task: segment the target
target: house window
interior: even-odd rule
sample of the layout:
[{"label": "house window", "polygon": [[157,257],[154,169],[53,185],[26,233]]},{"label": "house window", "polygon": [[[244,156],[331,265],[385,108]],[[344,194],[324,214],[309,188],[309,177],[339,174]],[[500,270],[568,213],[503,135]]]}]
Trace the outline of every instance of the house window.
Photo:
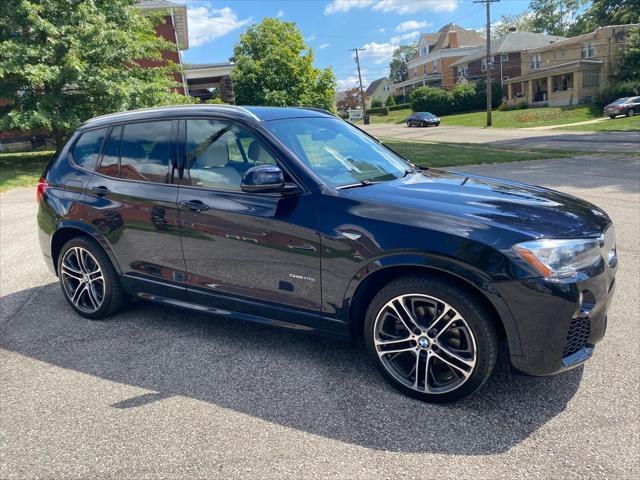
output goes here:
[{"label": "house window", "polygon": [[495,69],[495,58],[496,57],[492,56],[490,58],[490,67],[492,70]]},{"label": "house window", "polygon": [[418,66],[414,67],[414,76],[417,76],[418,74],[418,67],[416,67]]},{"label": "house window", "polygon": [[589,42],[583,42],[582,45],[582,58],[585,59],[591,58],[595,56],[595,43],[591,41]]},{"label": "house window", "polygon": [[584,71],[582,75],[582,84],[583,88],[600,88],[600,75],[598,71]]},{"label": "house window", "polygon": [[534,70],[539,69],[541,66],[541,56],[540,54],[536,54],[531,57],[531,69]]},{"label": "house window", "polygon": [[573,73],[568,73],[570,74],[560,75],[555,76],[552,78],[553,84],[553,92],[558,92],[571,90],[573,87]]},{"label": "house window", "polygon": [[420,50],[420,56],[426,55],[428,52],[428,46],[422,46]]},{"label": "house window", "polygon": [[427,73],[427,66],[425,63],[423,66],[423,75],[426,75]]},{"label": "house window", "polygon": [[383,91],[388,92],[390,89],[390,85],[386,84],[383,87]]},{"label": "house window", "polygon": [[486,57],[481,60],[481,71],[485,72],[487,69]]},{"label": "house window", "polygon": [[501,54],[501,60],[502,62],[509,61],[509,57],[508,53],[504,53],[506,54]]},{"label": "house window", "polygon": [[437,73],[438,71],[438,67],[437,60],[433,60],[432,63],[432,71],[433,73]]}]

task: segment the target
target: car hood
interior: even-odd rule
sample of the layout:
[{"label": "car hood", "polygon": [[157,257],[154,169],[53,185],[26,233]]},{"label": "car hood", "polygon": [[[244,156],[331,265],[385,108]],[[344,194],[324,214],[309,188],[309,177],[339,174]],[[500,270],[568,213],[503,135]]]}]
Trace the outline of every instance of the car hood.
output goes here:
[{"label": "car hood", "polygon": [[444,215],[454,223],[456,218],[467,223],[478,223],[506,228],[536,238],[570,238],[600,235],[611,221],[606,213],[597,207],[581,199],[545,188],[485,177],[432,169],[391,181],[343,190],[344,195],[360,202],[371,202],[388,205],[399,209],[406,208],[440,216]]}]

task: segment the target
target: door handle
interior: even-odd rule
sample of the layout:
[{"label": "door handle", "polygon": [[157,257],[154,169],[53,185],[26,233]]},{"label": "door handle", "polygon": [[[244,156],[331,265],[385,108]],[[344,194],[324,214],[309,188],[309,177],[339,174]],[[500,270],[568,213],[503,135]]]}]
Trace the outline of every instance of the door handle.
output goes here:
[{"label": "door handle", "polygon": [[180,205],[184,208],[197,212],[208,210],[210,207],[201,201],[199,200],[187,200],[189,201],[184,201],[180,202]]},{"label": "door handle", "polygon": [[90,189],[91,192],[99,196],[105,196],[112,192],[106,187],[104,186],[95,186]]}]

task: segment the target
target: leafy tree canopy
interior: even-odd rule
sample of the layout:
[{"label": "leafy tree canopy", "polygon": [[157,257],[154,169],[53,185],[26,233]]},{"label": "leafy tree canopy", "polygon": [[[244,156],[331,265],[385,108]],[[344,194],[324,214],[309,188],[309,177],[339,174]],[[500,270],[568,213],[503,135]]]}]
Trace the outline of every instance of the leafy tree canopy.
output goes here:
[{"label": "leafy tree canopy", "polygon": [[392,83],[396,83],[404,81],[408,79],[408,61],[415,56],[417,52],[417,43],[407,45],[402,45],[396,48],[393,53],[390,65],[390,73],[389,78]]},{"label": "leafy tree canopy", "polygon": [[631,80],[640,81],[640,28],[636,27],[631,30],[625,41],[625,47],[615,65],[616,71],[616,78],[621,81],[629,81]]},{"label": "leafy tree canopy", "polygon": [[599,27],[610,25],[632,24],[640,22],[640,0],[594,0],[591,5],[580,17],[572,30],[572,34],[577,35],[595,30]]},{"label": "leafy tree canopy", "polygon": [[323,70],[313,67],[313,52],[305,43],[301,33],[292,22],[285,22],[275,18],[265,18],[260,24],[256,24],[248,28],[234,48],[232,79],[236,99],[239,104],[254,105],[289,106],[304,106],[320,108],[329,110],[333,109],[335,90],[335,78],[330,67]]},{"label": "leafy tree canopy", "polygon": [[358,87],[354,87],[341,93],[336,103],[337,110],[342,112],[351,109],[362,108],[361,101],[360,89]]},{"label": "leafy tree canopy", "polygon": [[588,0],[531,0],[529,4],[529,9],[531,13],[531,23],[532,31],[546,33],[550,35],[565,36],[570,36],[574,25],[585,7]]},{"label": "leafy tree canopy", "polygon": [[151,18],[142,16],[132,0],[3,0],[0,5],[0,97],[8,103],[0,120],[0,128],[22,130],[46,129],[52,132],[59,144],[66,134],[88,118],[105,113],[155,105],[186,101],[186,97],[173,93],[172,89],[178,86],[173,76],[178,67],[173,64],[144,68],[135,61],[139,59],[161,60],[161,50],[176,47],[156,36],[154,32],[154,22],[161,21],[161,16]]}]

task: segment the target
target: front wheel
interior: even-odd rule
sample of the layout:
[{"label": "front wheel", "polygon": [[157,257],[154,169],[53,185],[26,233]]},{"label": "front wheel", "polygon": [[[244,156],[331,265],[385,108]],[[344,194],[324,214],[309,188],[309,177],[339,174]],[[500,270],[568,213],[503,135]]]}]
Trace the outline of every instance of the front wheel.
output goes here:
[{"label": "front wheel", "polygon": [[611,119],[613,119],[617,116],[613,115],[609,115],[610,120]]},{"label": "front wheel", "polygon": [[495,365],[497,354],[497,337],[491,316],[485,307],[465,290],[452,283],[423,276],[408,276],[395,280],[382,289],[371,302],[366,314],[364,334],[368,355],[385,377],[394,387],[408,395],[424,401],[438,403],[454,401],[466,397],[480,388],[489,377]]},{"label": "front wheel", "polygon": [[628,110],[627,115],[627,116],[631,117],[635,115],[636,111],[632,108]]},{"label": "front wheel", "polygon": [[63,246],[59,256],[57,271],[64,296],[75,311],[86,318],[96,320],[105,318],[126,306],[129,300],[120,283],[119,277],[109,258],[101,247],[92,239],[85,237],[77,237],[70,240]]},{"label": "front wheel", "polygon": [[410,121],[407,121],[406,125],[408,126],[406,127],[411,127],[412,125]]}]

